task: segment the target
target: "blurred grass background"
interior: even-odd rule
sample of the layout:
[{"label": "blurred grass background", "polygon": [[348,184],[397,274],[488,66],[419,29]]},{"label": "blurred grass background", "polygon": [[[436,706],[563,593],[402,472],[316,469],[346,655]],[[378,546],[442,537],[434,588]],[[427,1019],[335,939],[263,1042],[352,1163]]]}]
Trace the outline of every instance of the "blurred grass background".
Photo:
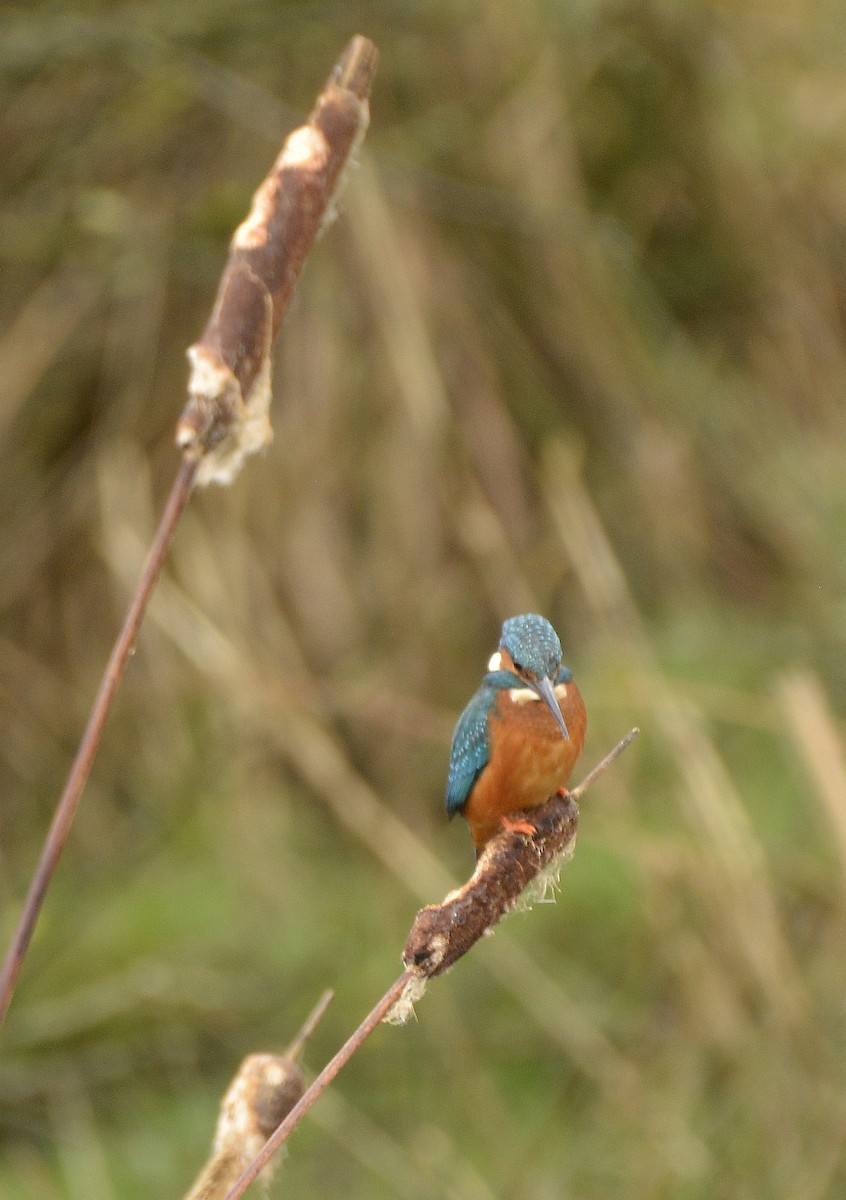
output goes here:
[{"label": "blurred grass background", "polygon": [[472,866],[468,832],[441,814],[451,724],[477,682],[505,615],[540,610],[557,626],[591,713],[585,769],[635,722],[643,736],[584,801],[578,854],[563,874],[560,902],[514,918],[430,991],[409,1028],[380,1030],[296,1135],[276,1195],[531,1200],[566,1197],[827,1200],[846,1191],[846,770],[843,747],[846,538],[846,98],[842,75],[846,38],[841,6],[684,0],[295,3],[142,3],[7,7],[0,50],[0,440],[0,929],[5,946],[139,564],[176,467],[171,431],[184,400],[185,349],[203,328],[230,237],[287,131],[303,118],[349,35],[366,33],[382,51],[367,146],[337,222],[312,255],[276,355],[274,445],[229,489],[200,494],[187,511],[37,932],[0,1045],[0,1195],[11,1200],[106,1200],[181,1195],[204,1158],[221,1094],[244,1053],[282,1048],[326,985],[338,993],[305,1058],[317,1070],[394,977],[412,914]]}]

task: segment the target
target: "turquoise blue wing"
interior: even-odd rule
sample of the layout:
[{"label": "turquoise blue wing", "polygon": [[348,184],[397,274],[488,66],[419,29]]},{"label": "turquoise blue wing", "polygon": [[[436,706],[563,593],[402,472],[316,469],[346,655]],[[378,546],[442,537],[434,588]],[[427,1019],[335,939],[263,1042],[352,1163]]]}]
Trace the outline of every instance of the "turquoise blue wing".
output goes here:
[{"label": "turquoise blue wing", "polygon": [[462,809],[478,776],[489,760],[490,748],[488,728],[488,716],[494,700],[494,691],[489,687],[482,686],[476,693],[459,718],[454,730],[446,791],[446,809],[451,816]]}]

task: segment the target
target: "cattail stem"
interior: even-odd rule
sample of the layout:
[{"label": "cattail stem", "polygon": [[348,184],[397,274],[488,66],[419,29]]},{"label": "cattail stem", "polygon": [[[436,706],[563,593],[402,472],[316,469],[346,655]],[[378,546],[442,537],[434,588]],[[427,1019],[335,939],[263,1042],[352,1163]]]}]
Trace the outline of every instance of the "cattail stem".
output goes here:
[{"label": "cattail stem", "polygon": [[5,1018],[22,964],[30,943],[44,899],[66,841],[83,790],[96,755],[105,725],[134,647],[138,632],[181,515],[190,496],[197,467],[197,457],[186,457],[180,467],[121,629],[114,645],[73,763],[56,807],[55,813],[27,894],[15,932],[0,973],[0,1027]]}]

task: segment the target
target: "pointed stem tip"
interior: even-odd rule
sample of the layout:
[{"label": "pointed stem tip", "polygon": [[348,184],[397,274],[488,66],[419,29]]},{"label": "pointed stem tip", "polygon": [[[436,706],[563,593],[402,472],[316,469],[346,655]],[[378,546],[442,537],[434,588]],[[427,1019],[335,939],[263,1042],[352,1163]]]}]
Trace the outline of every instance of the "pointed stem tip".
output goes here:
[{"label": "pointed stem tip", "polygon": [[588,774],[577,787],[569,790],[569,794],[573,799],[578,801],[587,789],[604,770],[613,763],[616,759],[631,743],[640,731],[639,727],[634,727]]},{"label": "pointed stem tip", "polygon": [[351,92],[361,99],[365,99],[369,95],[379,56],[376,46],[368,38],[356,34],[348,44],[339,59],[333,72],[332,81],[335,85]]}]

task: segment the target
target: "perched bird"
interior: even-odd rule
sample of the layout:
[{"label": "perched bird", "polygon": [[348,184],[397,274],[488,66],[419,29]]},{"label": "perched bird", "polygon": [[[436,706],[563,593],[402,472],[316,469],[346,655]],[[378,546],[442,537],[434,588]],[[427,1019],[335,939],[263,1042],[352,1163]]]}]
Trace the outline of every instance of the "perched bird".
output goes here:
[{"label": "perched bird", "polygon": [[564,788],[583,747],[586,727],[586,709],[570,670],[562,664],[561,642],[549,622],[537,614],[524,614],[504,621],[498,648],[489,661],[487,674],[457,722],[453,736],[446,793],[446,809],[451,816],[460,811],[467,821],[478,853],[493,834],[502,827],[528,833],[536,832],[529,820],[510,820],[508,814],[536,807]]}]

